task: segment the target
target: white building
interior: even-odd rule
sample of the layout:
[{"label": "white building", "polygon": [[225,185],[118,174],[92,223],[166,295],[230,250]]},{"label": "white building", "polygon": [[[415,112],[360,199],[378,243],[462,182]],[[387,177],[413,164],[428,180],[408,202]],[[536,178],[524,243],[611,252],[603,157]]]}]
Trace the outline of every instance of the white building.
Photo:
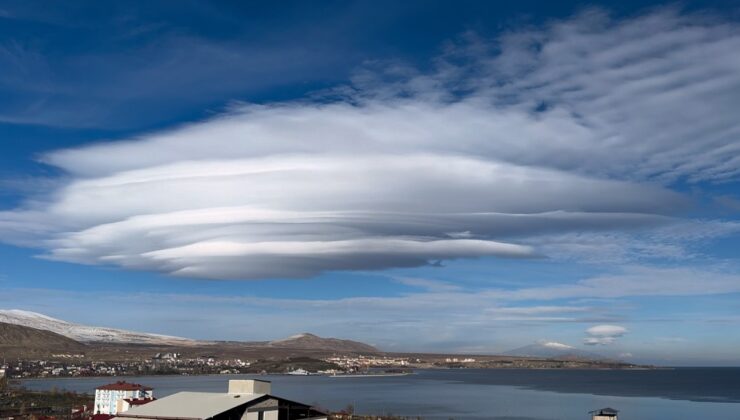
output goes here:
[{"label": "white building", "polygon": [[118,414],[115,419],[125,420],[136,419],[159,420],[207,420],[296,420],[300,419],[327,420],[327,415],[314,409],[309,405],[288,400],[271,395],[271,382],[256,380],[229,380],[228,393],[198,392],[180,392]]},{"label": "white building", "polygon": [[124,408],[124,400],[150,400],[154,397],[152,388],[138,384],[130,383],[124,381],[120,381],[115,383],[106,385],[96,388],[95,397],[94,414],[100,414],[115,415],[125,410],[131,404],[127,404]]}]

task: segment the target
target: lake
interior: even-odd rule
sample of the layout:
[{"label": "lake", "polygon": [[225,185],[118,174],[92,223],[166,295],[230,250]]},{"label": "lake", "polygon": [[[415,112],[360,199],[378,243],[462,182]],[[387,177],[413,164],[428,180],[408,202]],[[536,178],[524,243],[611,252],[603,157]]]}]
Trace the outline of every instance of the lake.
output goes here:
[{"label": "lake", "polygon": [[154,387],[155,396],[162,397],[181,391],[202,391],[225,392],[228,379],[258,378],[271,381],[274,395],[337,410],[352,404],[358,414],[392,414],[422,417],[426,419],[569,420],[589,419],[588,411],[609,406],[620,410],[620,420],[679,420],[740,419],[740,368],[679,368],[669,370],[503,370],[465,369],[455,370],[418,370],[413,375],[377,377],[272,376],[236,375],[68,378],[23,380],[22,384],[30,390],[48,390],[53,388],[92,393],[97,386],[123,379]]}]

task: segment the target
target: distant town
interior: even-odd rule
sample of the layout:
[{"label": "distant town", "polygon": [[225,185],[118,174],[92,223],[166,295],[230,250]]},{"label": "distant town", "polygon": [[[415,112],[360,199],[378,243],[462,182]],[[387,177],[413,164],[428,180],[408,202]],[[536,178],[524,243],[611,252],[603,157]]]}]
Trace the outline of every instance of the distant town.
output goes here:
[{"label": "distant town", "polygon": [[174,375],[239,374],[339,375],[402,374],[415,369],[446,368],[475,368],[562,369],[584,369],[591,368],[612,369],[647,368],[642,366],[619,362],[580,360],[567,360],[487,356],[475,357],[449,357],[437,355],[418,355],[409,357],[365,355],[338,355],[322,358],[299,356],[274,359],[243,360],[238,358],[232,359],[223,359],[213,355],[206,355],[194,358],[184,358],[178,353],[155,353],[151,358],[137,361],[95,361],[78,354],[58,354],[48,359],[6,361],[1,367],[9,379],[57,377],[112,376]]}]

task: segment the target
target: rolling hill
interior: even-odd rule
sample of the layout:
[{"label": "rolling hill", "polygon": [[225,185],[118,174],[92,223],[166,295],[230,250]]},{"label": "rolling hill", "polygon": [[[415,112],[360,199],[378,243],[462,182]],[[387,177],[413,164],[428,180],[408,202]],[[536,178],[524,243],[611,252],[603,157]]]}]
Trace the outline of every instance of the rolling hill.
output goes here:
[{"label": "rolling hill", "polygon": [[84,352],[87,348],[84,344],[71,339],[56,333],[24,326],[0,322],[0,350],[4,354],[12,353],[22,351],[22,352],[45,353],[77,353]]},{"label": "rolling hill", "polygon": [[356,341],[332,338],[324,338],[308,333],[303,333],[283,339],[271,341],[266,344],[271,347],[311,350],[323,350],[339,352],[354,353],[379,353],[378,349],[367,344]]},{"label": "rolling hill", "polygon": [[[27,328],[36,331],[52,334],[47,337],[63,338],[78,344],[85,343],[91,351],[103,349],[109,353],[117,353],[124,347],[138,346],[143,352],[148,347],[176,347],[184,350],[189,349],[194,352],[210,352],[227,351],[231,353],[241,353],[248,351],[254,354],[262,354],[299,355],[307,353],[344,353],[367,354],[380,353],[375,347],[359,342],[334,338],[323,338],[307,332],[279,340],[254,342],[250,341],[203,341],[171,336],[137,332],[112,328],[87,326],[56,319],[39,313],[15,309],[13,310],[0,310],[0,323]],[[28,340],[34,339],[29,336]]]}]

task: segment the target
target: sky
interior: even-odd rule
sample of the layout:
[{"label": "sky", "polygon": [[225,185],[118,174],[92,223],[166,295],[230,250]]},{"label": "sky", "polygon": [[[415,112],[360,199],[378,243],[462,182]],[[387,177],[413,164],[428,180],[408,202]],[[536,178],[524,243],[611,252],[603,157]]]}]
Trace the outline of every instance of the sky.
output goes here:
[{"label": "sky", "polygon": [[0,1],[0,308],[30,310],[73,322],[204,339],[267,340],[304,332],[363,341],[385,350],[496,354],[537,342],[557,342],[628,361],[674,365],[740,366],[740,60],[740,7],[733,1],[637,2],[318,1],[285,3],[176,1],[115,3]]}]

